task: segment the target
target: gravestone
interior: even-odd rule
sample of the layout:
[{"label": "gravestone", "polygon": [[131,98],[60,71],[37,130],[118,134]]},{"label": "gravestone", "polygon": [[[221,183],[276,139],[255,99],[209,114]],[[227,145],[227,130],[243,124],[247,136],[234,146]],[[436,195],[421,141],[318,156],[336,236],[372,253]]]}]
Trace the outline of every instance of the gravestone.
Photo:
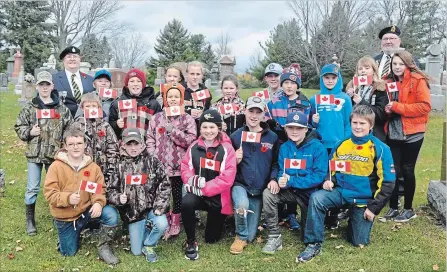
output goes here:
[{"label": "gravestone", "polygon": [[234,67],[236,64],[235,56],[231,55],[224,55],[219,61],[220,66],[219,73],[220,75],[219,80],[221,81],[223,77],[227,76],[228,75],[234,75]]},{"label": "gravestone", "polygon": [[124,86],[124,79],[126,75],[126,72],[125,72],[120,69],[118,70],[116,70],[110,71],[112,75],[112,86],[113,88],[122,89]]},{"label": "gravestone", "polygon": [[3,92],[8,91],[8,75],[5,73],[0,73],[0,92]]},{"label": "gravestone", "polygon": [[17,79],[17,83],[15,85],[15,90],[14,88],[15,94],[20,95],[22,94],[22,86],[24,79],[24,69],[23,65],[22,65],[19,73]]},{"label": "gravestone", "polygon": [[14,49],[10,48],[12,49],[9,50],[10,54],[6,61],[7,63],[7,73],[9,81],[11,79],[14,67],[14,59],[15,61],[14,54]]},{"label": "gravestone", "polygon": [[216,61],[211,69],[210,74],[210,88],[215,88],[213,89],[219,88],[219,66],[217,62]]},{"label": "gravestone", "polygon": [[22,99],[28,101],[30,101],[35,95],[36,97],[36,86],[34,82],[30,82],[24,81],[24,83],[22,85]]},{"label": "gravestone", "polygon": [[37,77],[37,74],[41,72],[42,71],[46,71],[53,75],[54,74],[58,72],[58,70],[54,69],[51,67],[41,67],[39,68],[35,68],[34,71],[34,77]]},{"label": "gravestone", "polygon": [[156,86],[161,84],[165,82],[165,68],[163,67],[157,67],[157,71],[156,78],[154,82],[154,86],[155,84]]},{"label": "gravestone", "polygon": [[0,169],[0,197],[4,197],[5,189],[5,171],[4,169]]},{"label": "gravestone", "polygon": [[211,79],[209,78],[205,80],[205,86],[208,88],[212,88],[211,85]]},{"label": "gravestone", "polygon": [[445,95],[443,94],[440,82],[441,71],[443,66],[442,63],[443,59],[441,53],[442,53],[442,49],[440,44],[431,44],[427,49],[427,54],[425,71],[431,78],[430,84],[430,88],[431,104],[432,110],[445,111]]}]

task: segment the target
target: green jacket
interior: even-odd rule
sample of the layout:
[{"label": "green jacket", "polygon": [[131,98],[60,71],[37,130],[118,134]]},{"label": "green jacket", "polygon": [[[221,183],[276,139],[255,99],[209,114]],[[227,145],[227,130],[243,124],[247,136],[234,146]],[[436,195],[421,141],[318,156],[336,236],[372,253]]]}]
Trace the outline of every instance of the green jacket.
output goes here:
[{"label": "green jacket", "polygon": [[[61,148],[63,133],[73,121],[72,117],[68,108],[60,102],[57,90],[53,90],[51,94],[53,102],[48,104],[43,103],[39,96],[34,97],[30,102],[23,107],[18,116],[14,128],[19,138],[23,141],[27,142],[27,148],[25,155],[29,162],[51,164],[54,160],[55,153]],[[56,115],[54,119],[37,119],[37,109],[55,109]],[[42,133],[38,136],[31,136],[30,132],[33,126],[38,123]]]}]

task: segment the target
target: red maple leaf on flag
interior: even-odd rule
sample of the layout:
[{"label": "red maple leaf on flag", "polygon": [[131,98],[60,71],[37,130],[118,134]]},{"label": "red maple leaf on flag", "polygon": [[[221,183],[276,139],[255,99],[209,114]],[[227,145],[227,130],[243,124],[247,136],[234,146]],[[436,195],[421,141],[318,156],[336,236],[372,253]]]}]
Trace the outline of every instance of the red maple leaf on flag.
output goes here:
[{"label": "red maple leaf on flag", "polygon": [[176,109],[175,107],[172,111],[173,113],[177,113],[178,111],[177,107]]},{"label": "red maple leaf on flag", "polygon": [[252,140],[253,138],[254,140],[254,136],[251,134],[250,134],[246,137]]},{"label": "red maple leaf on flag", "polygon": [[139,177],[135,176],[137,177],[134,177],[133,181],[136,182],[138,182],[140,180]]},{"label": "red maple leaf on flag", "polygon": [[106,95],[110,95],[111,94],[110,90],[106,90],[105,93]]},{"label": "red maple leaf on flag", "polygon": [[295,160],[296,161],[293,161],[292,165],[296,167],[297,166],[300,164]]},{"label": "red maple leaf on flag", "polygon": [[95,188],[95,184],[94,186],[91,182],[87,187],[89,188],[87,189],[93,190]]},{"label": "red maple leaf on flag", "polygon": [[340,163],[338,163],[337,166],[337,168],[343,168],[344,164]]},{"label": "red maple leaf on flag", "polygon": [[327,101],[329,99],[325,96],[324,96],[320,99],[323,101]]},{"label": "red maple leaf on flag", "polygon": [[212,167],[214,164],[210,161],[208,161],[207,164],[208,166]]},{"label": "red maple leaf on flag", "polygon": [[130,106],[130,102],[127,101],[123,104],[127,107]]},{"label": "red maple leaf on flag", "polygon": [[48,111],[45,111],[41,114],[45,116],[49,115],[49,112]]}]

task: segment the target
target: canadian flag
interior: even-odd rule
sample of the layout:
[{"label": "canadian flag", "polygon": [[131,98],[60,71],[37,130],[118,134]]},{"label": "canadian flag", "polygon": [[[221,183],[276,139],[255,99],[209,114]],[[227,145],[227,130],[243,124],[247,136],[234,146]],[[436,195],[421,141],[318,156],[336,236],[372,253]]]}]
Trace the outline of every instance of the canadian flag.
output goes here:
[{"label": "canadian flag", "polygon": [[129,185],[141,185],[146,184],[147,179],[147,175],[143,174],[141,175],[126,175],[126,184]]},{"label": "canadian flag", "polygon": [[118,94],[117,90],[113,89],[104,88],[100,88],[99,91],[99,96],[103,98],[110,98],[115,99],[118,95]]},{"label": "canadian flag", "polygon": [[261,133],[251,132],[243,131],[242,134],[242,140],[243,142],[247,142],[260,143],[261,139]]},{"label": "canadian flag", "polygon": [[238,110],[238,106],[235,104],[224,104],[219,106],[219,110],[220,114],[230,114],[236,112]]},{"label": "canadian flag", "polygon": [[365,85],[371,85],[373,80],[373,76],[355,76],[353,79],[354,85],[358,86]]},{"label": "canadian flag", "polygon": [[205,89],[200,91],[194,92],[193,91],[192,96],[195,101],[203,100],[210,97],[211,96],[210,93],[208,89]]},{"label": "canadian flag", "polygon": [[316,103],[319,105],[330,105],[334,104],[335,100],[335,99],[334,95],[316,95]]},{"label": "canadian flag", "polygon": [[256,92],[254,92],[253,91],[252,96],[256,96],[263,99],[270,99],[270,97],[269,93],[267,89],[264,89],[264,90]]},{"label": "canadian flag", "polygon": [[81,182],[80,190],[95,194],[97,194],[101,193],[102,188],[102,184],[99,184],[94,182],[83,180]]},{"label": "canadian flag", "polygon": [[331,160],[330,163],[330,170],[333,171],[351,172],[351,163],[347,161],[343,161]]},{"label": "canadian flag", "polygon": [[200,167],[216,171],[220,171],[220,162],[218,161],[213,160],[205,158],[201,158],[200,161]]},{"label": "canadian flag", "polygon": [[36,114],[38,119],[48,119],[55,118],[56,114],[55,110],[53,109],[36,109]]},{"label": "canadian flag", "polygon": [[120,110],[136,109],[136,106],[137,104],[135,99],[128,99],[126,100],[121,100],[118,102],[118,106]]},{"label": "canadian flag", "polygon": [[171,116],[177,116],[183,114],[184,114],[184,106],[172,106],[170,107],[166,107],[164,108],[166,115],[166,116],[170,117]]},{"label": "canadian flag", "polygon": [[285,159],[285,169],[305,169],[306,167],[306,160],[300,159]]},{"label": "canadian flag", "polygon": [[92,108],[90,109],[85,109],[84,112],[84,117],[87,119],[99,118],[103,118],[103,111],[97,108]]},{"label": "canadian flag", "polygon": [[386,84],[386,88],[388,92],[395,92],[400,91],[401,85],[401,83],[399,82],[391,82]]}]

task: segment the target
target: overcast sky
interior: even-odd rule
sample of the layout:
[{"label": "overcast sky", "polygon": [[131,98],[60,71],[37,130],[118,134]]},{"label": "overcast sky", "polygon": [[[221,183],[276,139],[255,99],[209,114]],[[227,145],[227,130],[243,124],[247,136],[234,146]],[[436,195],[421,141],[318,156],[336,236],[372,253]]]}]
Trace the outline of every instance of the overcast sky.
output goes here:
[{"label": "overcast sky", "polygon": [[233,53],[236,57],[235,71],[242,74],[249,65],[251,56],[259,46],[258,41],[266,41],[271,30],[277,25],[293,17],[293,13],[285,1],[146,1],[126,1],[121,2],[125,7],[117,13],[117,19],[131,24],[136,32],[140,32],[146,37],[152,48],[150,54],[154,55],[153,46],[160,30],[170,21],[175,18],[180,20],[191,34],[204,34],[208,42],[215,43],[221,31],[228,31],[232,39],[231,46]]}]

